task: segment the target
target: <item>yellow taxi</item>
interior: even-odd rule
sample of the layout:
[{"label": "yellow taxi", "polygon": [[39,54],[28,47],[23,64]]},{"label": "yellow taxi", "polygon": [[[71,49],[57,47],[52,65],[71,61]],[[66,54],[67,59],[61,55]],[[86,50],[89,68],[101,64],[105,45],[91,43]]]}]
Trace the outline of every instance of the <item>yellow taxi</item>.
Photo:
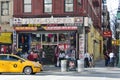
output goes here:
[{"label": "yellow taxi", "polygon": [[13,73],[15,72],[16,73],[33,74],[43,71],[42,70],[42,65],[38,62],[30,61],[25,59],[13,54],[0,54],[0,73],[10,73],[8,72]]}]

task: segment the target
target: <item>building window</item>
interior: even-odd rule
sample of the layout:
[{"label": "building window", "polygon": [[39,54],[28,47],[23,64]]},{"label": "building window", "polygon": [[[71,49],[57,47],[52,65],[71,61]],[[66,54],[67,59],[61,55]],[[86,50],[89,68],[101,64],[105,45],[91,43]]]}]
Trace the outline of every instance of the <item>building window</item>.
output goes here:
[{"label": "building window", "polygon": [[44,0],[44,12],[47,13],[51,13],[52,11],[52,0]]},{"label": "building window", "polygon": [[32,4],[31,0],[24,0],[24,12],[31,12],[32,11],[32,7],[31,9],[32,5],[31,2]]},{"label": "building window", "polygon": [[2,16],[6,16],[9,15],[9,1],[4,1],[2,2],[1,3],[1,14]]},{"label": "building window", "polygon": [[73,12],[73,0],[65,0],[65,12]]}]

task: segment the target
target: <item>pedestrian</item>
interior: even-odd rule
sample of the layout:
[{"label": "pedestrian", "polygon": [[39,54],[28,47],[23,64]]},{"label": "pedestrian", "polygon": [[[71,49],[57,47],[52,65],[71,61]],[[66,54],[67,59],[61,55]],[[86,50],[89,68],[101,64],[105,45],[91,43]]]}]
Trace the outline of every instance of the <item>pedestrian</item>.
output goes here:
[{"label": "pedestrian", "polygon": [[113,51],[109,53],[110,62],[109,63],[110,67],[114,67],[114,60],[115,56],[113,52]]},{"label": "pedestrian", "polygon": [[60,49],[57,45],[55,48],[54,55],[54,61],[55,67],[59,66],[59,57]]},{"label": "pedestrian", "polygon": [[23,57],[25,59],[29,58],[28,57],[28,53],[26,51],[25,53],[20,56]]},{"label": "pedestrian", "polygon": [[65,51],[63,50],[61,50],[59,54],[59,67],[61,67],[61,60],[64,60],[65,58]]},{"label": "pedestrian", "polygon": [[74,46],[72,46],[71,53],[71,57],[74,61],[75,60],[75,56],[76,52]]},{"label": "pedestrian", "polygon": [[17,53],[16,54],[16,55],[21,57],[22,53],[22,49],[18,49]]},{"label": "pedestrian", "polygon": [[31,51],[28,56],[27,59],[31,61],[34,61],[33,54],[34,54],[33,51]]},{"label": "pedestrian", "polygon": [[42,50],[40,57],[41,55],[41,64],[44,65],[45,65],[46,61],[46,54],[44,50]]},{"label": "pedestrian", "polygon": [[94,67],[95,66],[94,63],[93,54],[90,54],[89,61],[89,65],[90,67]]},{"label": "pedestrian", "polygon": [[2,45],[1,48],[1,54],[4,54],[4,45]]},{"label": "pedestrian", "polygon": [[107,67],[109,63],[109,54],[108,50],[104,53],[105,63],[106,68]]},{"label": "pedestrian", "polygon": [[90,56],[88,52],[87,51],[84,55],[84,65],[86,68],[89,67],[89,58]]}]

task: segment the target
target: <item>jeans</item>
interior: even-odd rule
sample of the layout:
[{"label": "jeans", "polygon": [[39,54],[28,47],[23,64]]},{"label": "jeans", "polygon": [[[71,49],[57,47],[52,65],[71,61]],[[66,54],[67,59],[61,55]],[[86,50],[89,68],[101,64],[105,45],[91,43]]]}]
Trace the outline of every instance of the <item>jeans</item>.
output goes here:
[{"label": "jeans", "polygon": [[110,63],[109,63],[111,67],[114,67],[114,57],[111,57],[110,59]]}]

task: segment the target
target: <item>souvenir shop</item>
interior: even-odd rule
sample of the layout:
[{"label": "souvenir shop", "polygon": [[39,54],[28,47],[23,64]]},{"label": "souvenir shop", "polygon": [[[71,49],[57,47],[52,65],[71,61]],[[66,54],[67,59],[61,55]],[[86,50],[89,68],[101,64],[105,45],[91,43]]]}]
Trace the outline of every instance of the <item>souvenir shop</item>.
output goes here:
[{"label": "souvenir shop", "polygon": [[[49,18],[45,18],[40,20],[40,22],[38,20],[37,21],[37,22],[34,21],[35,24],[36,22],[36,25],[32,24],[31,25],[29,24],[25,25],[25,21],[29,20],[28,19],[22,20],[24,19],[19,20],[19,24],[18,26],[16,20],[14,20],[14,29],[16,32],[16,41],[17,41],[16,43],[18,48],[21,48],[23,53],[29,53],[29,52],[33,47],[36,51],[40,51],[38,50],[43,49],[45,51],[46,55],[47,61],[49,61],[49,63],[54,63],[54,55],[56,55],[55,52],[55,47],[57,46],[61,49],[65,50],[65,51],[69,49],[71,46],[75,48],[73,49],[76,49],[78,45],[78,35],[77,30],[78,32],[78,27],[75,25],[73,25],[75,20],[73,19],[75,18],[52,18],[54,19]],[[81,16],[79,19],[83,20],[82,19]],[[20,27],[20,21],[22,25]],[[43,22],[41,24],[37,24],[38,23]],[[67,24],[70,23],[72,24]],[[16,17],[15,19],[17,19]],[[30,23],[30,20],[29,21]]]}]

